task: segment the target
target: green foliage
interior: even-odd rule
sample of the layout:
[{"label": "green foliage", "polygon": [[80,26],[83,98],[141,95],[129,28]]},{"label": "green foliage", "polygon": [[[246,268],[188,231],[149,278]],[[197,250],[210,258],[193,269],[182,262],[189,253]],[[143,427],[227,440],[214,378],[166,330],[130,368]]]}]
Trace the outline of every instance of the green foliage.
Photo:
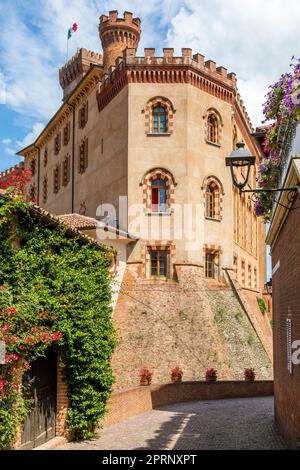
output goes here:
[{"label": "green foliage", "polygon": [[9,449],[14,441],[20,425],[28,412],[28,408],[22,396],[16,397],[18,396],[14,395],[8,400],[3,400],[0,396],[0,449],[2,450]]},{"label": "green foliage", "polygon": [[242,321],[243,317],[243,313],[240,311],[238,311],[235,315],[235,319],[240,323]]},{"label": "green foliage", "polygon": [[225,314],[225,312],[223,308],[218,308],[216,312],[215,313],[215,320],[217,323],[221,323],[223,321]]},{"label": "green foliage", "polygon": [[[64,226],[54,227],[46,226],[33,215],[29,205],[23,202],[21,198],[1,197],[0,202],[0,283],[9,289],[13,305],[33,326],[37,326],[35,318],[39,318],[39,325],[64,334],[60,342],[61,353],[65,364],[65,376],[68,386],[69,411],[68,418],[68,429],[76,439],[91,437],[94,429],[104,416],[113,381],[110,359],[115,346],[115,340],[111,317],[111,295],[110,278],[108,270],[111,254],[90,243],[69,237]],[[16,428],[16,423],[22,414],[14,402],[8,405],[11,414],[11,420],[1,409],[0,436],[4,434],[11,436]],[[21,240],[18,249],[14,248],[12,242],[15,238]]]},{"label": "green foliage", "polygon": [[247,339],[247,342],[250,347],[254,345],[256,340],[255,336],[252,334],[250,334]]},{"label": "green foliage", "polygon": [[261,312],[264,316],[267,311],[267,307],[265,302],[264,299],[257,297],[257,302],[261,311]]}]

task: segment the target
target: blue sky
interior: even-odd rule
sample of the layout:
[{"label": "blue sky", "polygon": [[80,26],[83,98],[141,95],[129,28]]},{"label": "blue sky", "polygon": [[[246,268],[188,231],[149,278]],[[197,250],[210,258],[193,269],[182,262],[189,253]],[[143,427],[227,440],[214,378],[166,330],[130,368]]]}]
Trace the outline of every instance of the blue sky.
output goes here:
[{"label": "blue sky", "polygon": [[160,55],[163,47],[174,47],[176,53],[180,53],[181,47],[192,47],[194,52],[198,52],[237,73],[239,79],[238,86],[254,125],[260,124],[262,103],[268,87],[283,72],[288,68],[291,56],[298,55],[300,38],[298,28],[300,21],[300,12],[298,0],[227,0],[149,0],[145,2],[138,0],[101,1],[87,0],[0,0],[0,11],[0,172],[20,161],[15,152],[32,142],[61,103],[62,94],[58,81],[58,69],[66,60],[66,36],[68,28],[76,21],[80,28],[70,41],[70,56],[80,47],[101,51],[97,28],[100,14],[107,13],[109,9],[128,10],[141,17],[143,30],[139,53],[143,54],[143,47],[155,47]]}]

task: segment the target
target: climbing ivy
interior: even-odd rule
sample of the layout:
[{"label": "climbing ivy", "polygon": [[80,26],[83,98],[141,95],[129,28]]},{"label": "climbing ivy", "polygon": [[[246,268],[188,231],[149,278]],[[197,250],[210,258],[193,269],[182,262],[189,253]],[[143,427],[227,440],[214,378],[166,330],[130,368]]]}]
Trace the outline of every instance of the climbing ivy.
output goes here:
[{"label": "climbing ivy", "polygon": [[[111,287],[109,269],[112,253],[96,246],[91,242],[69,236],[66,226],[46,224],[38,217],[32,204],[25,202],[22,196],[8,194],[0,197],[0,294],[1,310],[8,306],[3,299],[3,294],[9,292],[10,297],[9,306],[13,305],[17,315],[22,315],[30,326],[61,333],[56,346],[60,351],[65,365],[64,372],[68,388],[68,429],[75,439],[87,438],[92,436],[94,430],[105,414],[107,401],[113,384],[113,378],[110,361],[115,344],[115,340],[111,317]],[[0,397],[0,436],[7,436],[0,444],[2,448],[13,441],[19,422],[25,415],[24,397],[21,388],[18,399],[5,400]],[[18,247],[13,243],[14,239],[19,241]],[[35,355],[26,358],[29,362]]]}]

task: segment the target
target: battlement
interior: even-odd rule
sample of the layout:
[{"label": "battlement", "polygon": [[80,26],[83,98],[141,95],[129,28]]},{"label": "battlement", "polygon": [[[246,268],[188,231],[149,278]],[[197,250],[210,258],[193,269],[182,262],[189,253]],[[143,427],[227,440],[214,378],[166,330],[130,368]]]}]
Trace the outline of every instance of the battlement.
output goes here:
[{"label": "battlement", "polygon": [[100,18],[99,31],[99,35],[102,45],[104,54],[103,63],[105,72],[107,72],[110,66],[114,64],[116,59],[123,54],[123,51],[127,48],[137,48],[138,46],[141,34],[141,20],[138,18],[133,18],[133,13],[125,11],[122,18],[119,18],[117,9],[109,12],[109,16],[103,15]]},{"label": "battlement", "polygon": [[7,179],[13,175],[20,175],[25,168],[23,161],[14,166],[2,172],[0,172],[0,183],[4,183]]},{"label": "battlement", "polygon": [[59,70],[59,78],[60,84],[64,91],[63,99],[65,100],[81,80],[87,72],[91,65],[102,65],[103,63],[102,55],[98,53],[82,48]]},{"label": "battlement", "polygon": [[[237,90],[237,78],[235,73],[229,72],[224,66],[218,66],[213,60],[206,60],[202,54],[193,54],[192,49],[187,48],[183,48],[181,56],[174,56],[174,48],[163,48],[163,56],[155,56],[155,48],[145,48],[143,57],[136,57],[136,48],[126,48],[121,55],[117,57],[114,64],[109,66],[103,75],[101,81],[97,95],[99,110],[103,108],[112,95],[111,91],[116,83],[115,93],[128,81],[141,83],[145,82],[164,83],[190,83],[224,100],[232,103],[236,99],[236,103],[248,126],[250,131],[253,129],[251,121],[243,103]],[[133,67],[132,72],[126,75],[126,69]]]},{"label": "battlement", "polygon": [[118,10],[113,10],[109,12],[109,16],[105,15],[100,15],[100,23],[99,27],[103,32],[107,28],[115,27],[119,27],[123,28],[125,26],[131,28],[135,31],[140,32],[141,21],[140,18],[133,18],[133,13],[125,11],[122,18],[118,17]]},{"label": "battlement", "polygon": [[198,53],[193,55],[192,49],[188,48],[182,48],[182,52],[181,56],[174,56],[174,48],[163,48],[163,56],[155,56],[155,48],[144,48],[144,57],[136,57],[136,53],[135,49],[127,49],[124,53],[124,59],[127,65],[148,65],[159,66],[168,65],[181,66],[186,65],[203,72],[211,77],[223,82],[228,85],[236,87],[236,74],[228,72],[226,68],[222,66],[217,66],[215,62],[211,60],[205,60],[204,56]]}]

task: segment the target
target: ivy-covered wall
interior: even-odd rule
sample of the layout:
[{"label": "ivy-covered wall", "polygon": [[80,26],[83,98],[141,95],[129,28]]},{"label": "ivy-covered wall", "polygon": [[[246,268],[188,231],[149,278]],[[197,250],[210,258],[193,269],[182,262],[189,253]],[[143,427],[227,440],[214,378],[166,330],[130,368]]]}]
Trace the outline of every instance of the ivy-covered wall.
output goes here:
[{"label": "ivy-covered wall", "polygon": [[26,203],[21,195],[9,194],[0,197],[0,339],[6,343],[6,364],[0,366],[0,448],[6,448],[13,443],[20,423],[29,409],[23,399],[24,391],[14,384],[14,377],[38,357],[42,356],[50,344],[59,349],[65,364],[65,377],[68,387],[68,429],[75,438],[86,438],[92,435],[94,429],[104,416],[113,381],[110,359],[115,345],[114,333],[111,321],[111,293],[109,269],[112,253],[80,237],[71,236],[65,226],[46,221],[30,203]]}]

